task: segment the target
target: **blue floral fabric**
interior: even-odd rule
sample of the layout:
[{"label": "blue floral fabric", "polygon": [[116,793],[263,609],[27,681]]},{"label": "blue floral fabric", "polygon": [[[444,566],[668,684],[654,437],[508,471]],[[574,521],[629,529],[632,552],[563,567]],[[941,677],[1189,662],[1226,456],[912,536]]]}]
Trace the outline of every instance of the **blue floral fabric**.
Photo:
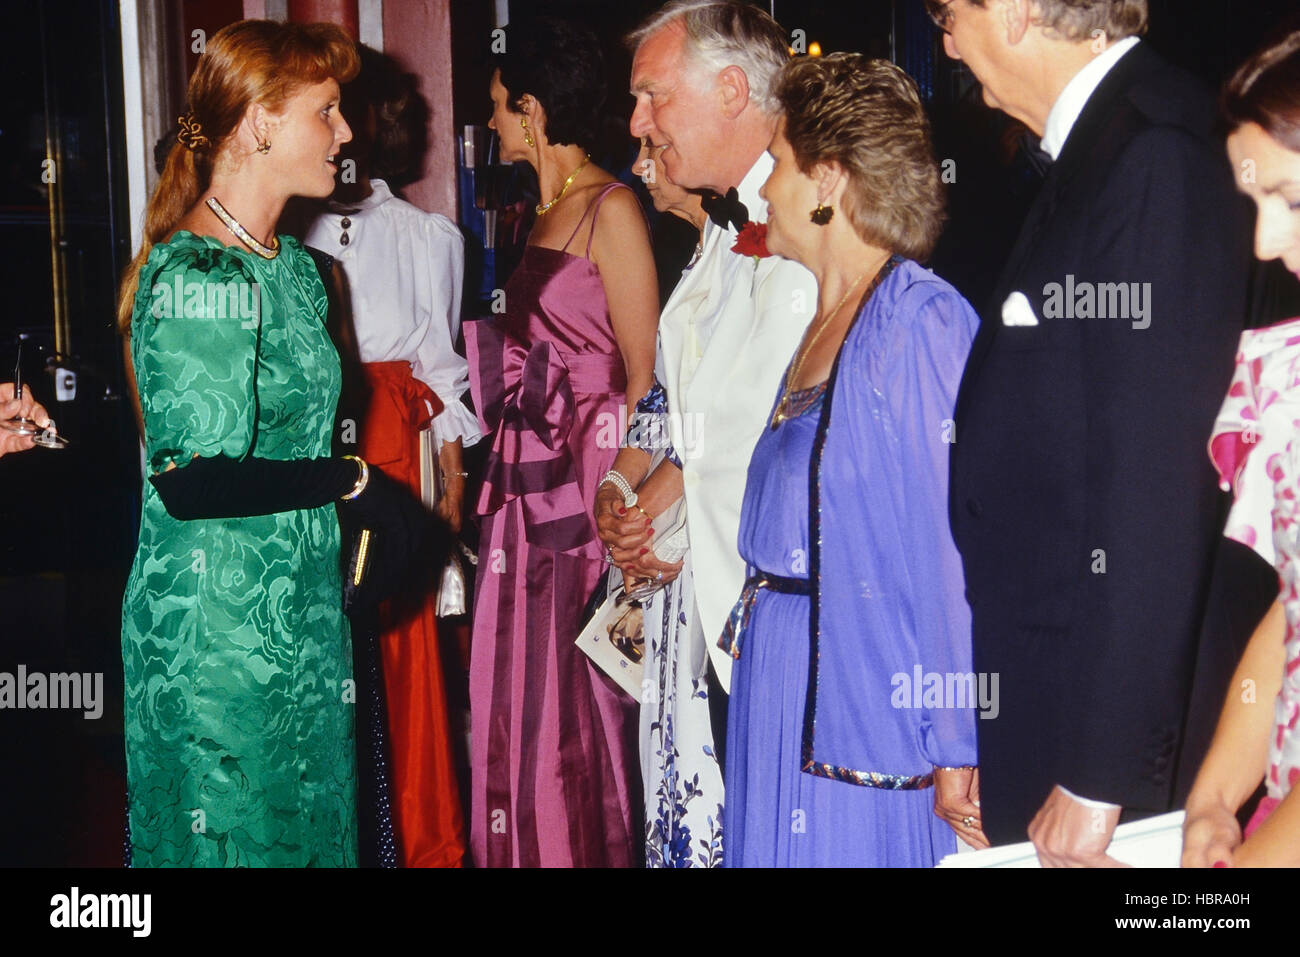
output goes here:
[{"label": "blue floral fabric", "polygon": [[680,469],[681,462],[671,443],[668,421],[667,395],[664,386],[656,379],[648,393],[636,404],[634,413],[629,419],[629,424],[624,443],[625,447],[637,448],[652,453],[663,450],[667,459]]}]

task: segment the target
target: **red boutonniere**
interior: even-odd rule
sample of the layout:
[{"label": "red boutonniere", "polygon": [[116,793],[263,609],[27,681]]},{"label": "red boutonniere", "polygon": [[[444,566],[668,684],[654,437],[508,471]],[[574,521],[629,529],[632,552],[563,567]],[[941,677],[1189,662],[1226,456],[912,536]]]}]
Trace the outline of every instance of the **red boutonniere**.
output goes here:
[{"label": "red boutonniere", "polygon": [[765,223],[759,223],[751,221],[745,224],[739,232],[736,243],[731,247],[732,251],[740,254],[752,256],[756,259],[766,258],[771,255],[766,246],[766,239],[767,227]]}]

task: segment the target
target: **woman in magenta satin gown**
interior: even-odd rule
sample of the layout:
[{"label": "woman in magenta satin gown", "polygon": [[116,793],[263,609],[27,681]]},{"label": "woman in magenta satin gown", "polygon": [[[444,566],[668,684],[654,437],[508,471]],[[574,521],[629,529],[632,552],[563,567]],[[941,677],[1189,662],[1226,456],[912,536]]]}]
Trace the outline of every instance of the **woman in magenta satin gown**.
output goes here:
[{"label": "woman in magenta satin gown", "polygon": [[505,288],[504,314],[465,325],[471,388],[491,448],[477,510],[482,522],[470,670],[472,796],[470,849],[477,866],[632,866],[639,863],[640,825],[637,743],[638,705],[575,647],[582,610],[607,567],[591,515],[595,492],[620,444],[620,405],[633,406],[652,384],[658,296],[647,226],[634,193],[588,161],[586,145],[593,140],[604,78],[597,41],[584,29],[542,18],[511,24],[492,82],[493,118],[504,161],[528,161],[537,172],[542,202],[524,256]]}]

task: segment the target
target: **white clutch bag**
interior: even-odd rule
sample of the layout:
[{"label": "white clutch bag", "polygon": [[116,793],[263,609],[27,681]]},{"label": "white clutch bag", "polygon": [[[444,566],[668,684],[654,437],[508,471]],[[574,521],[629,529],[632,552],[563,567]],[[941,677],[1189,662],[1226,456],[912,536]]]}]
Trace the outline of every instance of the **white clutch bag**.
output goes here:
[{"label": "white clutch bag", "polygon": [[437,596],[437,617],[455,617],[469,614],[467,578],[473,572],[467,573],[467,561],[470,567],[477,564],[477,556],[458,539],[454,544],[452,553],[442,571]]},{"label": "white clutch bag", "polygon": [[431,428],[425,428],[418,432],[419,445],[418,460],[420,465],[421,497],[426,508],[431,511],[435,509],[443,493],[443,479],[437,445]]},{"label": "white clutch bag", "polygon": [[[665,563],[674,563],[680,561],[689,549],[689,540],[686,515],[686,504],[684,494],[653,519],[652,528],[654,533],[651,547],[656,558]],[[654,471],[666,457],[666,452],[658,451],[652,456],[650,472]]]},{"label": "white clutch bag", "polygon": [[652,551],[656,558],[665,563],[674,563],[680,561],[689,549],[689,539],[686,520],[686,503],[683,495],[653,519],[652,528],[654,533],[652,541]]},{"label": "white clutch bag", "polygon": [[[472,572],[467,574],[466,562],[476,566],[478,557],[457,538],[450,556],[440,573],[437,597],[437,617],[456,617],[465,615],[469,613],[467,579]],[[438,446],[431,428],[419,430],[419,456],[422,502],[430,512],[435,510],[445,490],[443,476],[438,454]]]}]

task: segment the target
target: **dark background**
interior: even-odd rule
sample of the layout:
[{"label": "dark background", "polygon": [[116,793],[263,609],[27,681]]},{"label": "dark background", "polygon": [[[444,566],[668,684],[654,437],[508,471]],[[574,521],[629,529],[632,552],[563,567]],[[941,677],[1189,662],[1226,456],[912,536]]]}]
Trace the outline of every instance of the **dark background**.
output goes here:
[{"label": "dark background", "polygon": [[[117,5],[109,0],[55,0],[6,6],[6,54],[0,62],[0,162],[0,279],[8,297],[0,315],[0,382],[9,380],[16,332],[32,334],[23,370],[73,445],[60,452],[38,450],[0,460],[0,670],[103,672],[107,707],[98,722],[67,711],[0,711],[0,865],[116,865],[121,863],[125,792],[121,730],[120,600],[138,528],[138,457],[113,324],[116,277],[130,255],[123,163],[120,48]],[[983,106],[970,72],[943,56],[939,38],[916,0],[837,2],[776,0],[775,16],[788,30],[801,29],[825,51],[856,50],[895,59],[915,77],[930,108],[938,157],[957,160],[957,182],[949,189],[950,226],[932,264],[981,308],[1037,182],[1012,123]],[[1152,0],[1151,45],[1213,87],[1297,4],[1292,0]],[[659,3],[645,0],[513,0],[512,15],[535,11],[584,20],[602,37],[611,90],[606,103],[611,153],[630,159],[634,146],[625,131],[633,100],[627,92],[631,60],[620,38]],[[453,4],[455,118],[457,125],[486,122],[489,113],[486,51],[492,16],[489,0],[456,0]],[[1252,322],[1269,322],[1300,312],[1295,282],[1284,270],[1261,270]],[[54,349],[56,257],[68,332],[62,364],[80,371],[77,398],[58,404],[47,368]],[[168,0],[175,22],[210,21],[213,29],[239,14],[235,0]],[[47,140],[57,143],[64,161],[57,174],[58,257],[52,256],[50,185],[40,181]],[[177,30],[176,60],[192,65],[187,34]]]}]

